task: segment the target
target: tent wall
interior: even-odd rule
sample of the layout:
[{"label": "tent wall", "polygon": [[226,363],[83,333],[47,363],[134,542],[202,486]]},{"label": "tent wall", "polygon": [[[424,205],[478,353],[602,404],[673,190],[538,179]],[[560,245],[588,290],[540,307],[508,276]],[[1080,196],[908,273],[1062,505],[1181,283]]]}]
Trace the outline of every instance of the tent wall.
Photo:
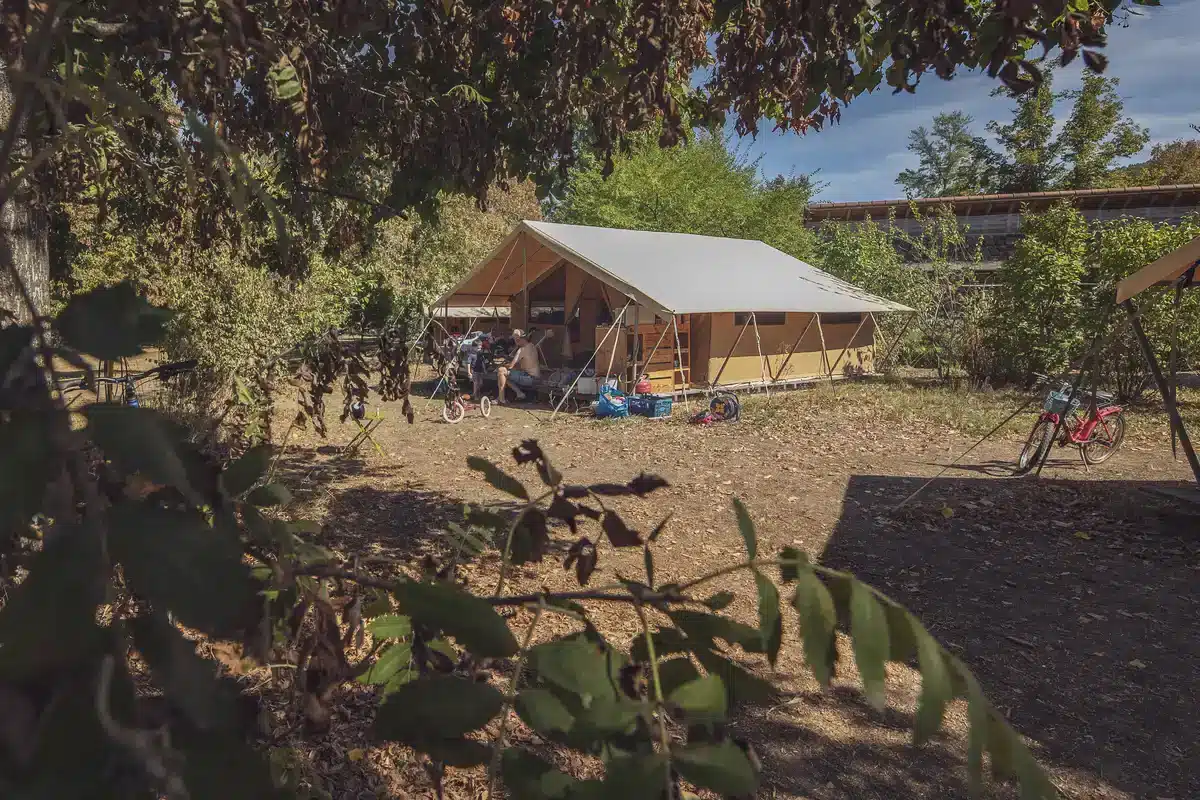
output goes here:
[{"label": "tent wall", "polygon": [[[820,334],[815,323],[810,326],[790,360],[787,355],[814,315],[806,313],[787,313],[782,325],[763,324],[760,318],[758,327],[762,350],[772,375],[784,380],[821,376],[825,374],[821,350]],[[829,364],[833,364],[844,347],[850,346],[837,368],[839,375],[848,367],[871,372],[874,356],[874,326],[869,318],[854,337],[860,321],[831,321],[826,314],[822,324]],[[733,313],[711,314],[711,329],[708,337],[707,374],[702,380],[699,375],[699,342],[692,361],[697,372],[694,383],[714,379],[737,337],[742,326]],[[721,384],[729,384],[760,381],[762,377],[762,364],[751,325],[735,349],[721,376]],[[777,373],[786,359],[788,364],[782,375]],[[699,339],[702,328],[693,329],[693,336]]]}]

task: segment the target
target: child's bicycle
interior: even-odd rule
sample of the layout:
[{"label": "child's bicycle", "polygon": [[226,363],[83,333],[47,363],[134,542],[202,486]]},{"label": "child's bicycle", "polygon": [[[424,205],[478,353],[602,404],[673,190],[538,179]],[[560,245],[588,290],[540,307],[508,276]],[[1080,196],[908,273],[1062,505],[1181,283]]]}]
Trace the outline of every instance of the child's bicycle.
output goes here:
[{"label": "child's bicycle", "polygon": [[489,418],[492,405],[491,400],[485,395],[481,395],[477,403],[469,395],[457,391],[458,382],[456,361],[451,361],[447,368],[443,379],[448,387],[442,410],[442,417],[447,423],[456,424],[464,419],[468,410],[478,409],[484,418]]},{"label": "child's bicycle", "polygon": [[[1068,414],[1061,428],[1058,443],[1060,447],[1073,444],[1078,447],[1085,466],[1102,463],[1112,456],[1122,444],[1126,429],[1123,407],[1115,404],[1113,395],[1101,392],[1092,393],[1079,389],[1068,410],[1067,405],[1072,388],[1070,383],[1060,381],[1059,389],[1050,389],[1045,398],[1042,411],[1019,456],[1016,472],[1020,474],[1027,472],[1038,464],[1051,445],[1055,429],[1062,415]],[[1080,407],[1083,400],[1089,401],[1086,414],[1081,412]],[[1038,374],[1039,382],[1048,382],[1054,379]]]}]

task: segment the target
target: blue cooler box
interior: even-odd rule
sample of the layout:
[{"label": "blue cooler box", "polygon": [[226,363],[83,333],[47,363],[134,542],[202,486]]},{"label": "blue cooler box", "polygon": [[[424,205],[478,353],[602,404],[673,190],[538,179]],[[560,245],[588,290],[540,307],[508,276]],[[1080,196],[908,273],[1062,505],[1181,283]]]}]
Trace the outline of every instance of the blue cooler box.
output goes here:
[{"label": "blue cooler box", "polygon": [[673,399],[668,396],[661,396],[650,394],[634,395],[629,398],[630,413],[652,418],[658,418],[670,416],[673,406]]}]

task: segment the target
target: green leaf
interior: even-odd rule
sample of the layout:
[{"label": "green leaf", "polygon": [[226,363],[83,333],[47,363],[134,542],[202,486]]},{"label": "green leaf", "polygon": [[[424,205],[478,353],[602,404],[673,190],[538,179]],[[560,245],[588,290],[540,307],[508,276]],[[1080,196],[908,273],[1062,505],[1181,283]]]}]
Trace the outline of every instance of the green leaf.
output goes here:
[{"label": "green leaf", "polygon": [[920,628],[920,623],[901,606],[885,598],[881,598],[880,602],[885,614],[886,621],[889,632],[889,660],[904,663],[918,655],[918,648],[915,628]]},{"label": "green leaf", "polygon": [[733,742],[727,740],[717,744],[707,744],[691,745],[672,750],[673,762],[679,772],[685,779],[699,787],[711,790],[723,796],[752,796],[757,790],[758,776],[746,753]]},{"label": "green leaf", "polygon": [[247,495],[246,500],[253,505],[259,507],[283,506],[291,503],[292,495],[284,485],[271,483],[255,488]]},{"label": "green leaf", "polygon": [[655,575],[653,555],[648,544],[644,548],[643,560],[647,580],[646,585],[652,589],[654,588],[654,583]]},{"label": "green leaf", "polygon": [[414,749],[424,752],[433,760],[442,762],[448,766],[462,768],[478,766],[490,762],[492,751],[490,747],[478,741],[455,737],[440,739],[431,738],[414,745]]},{"label": "green leaf", "polygon": [[519,647],[507,624],[487,602],[451,584],[404,581],[393,590],[400,611],[417,621],[455,637],[460,644],[479,657],[507,657],[517,654]]},{"label": "green leaf", "polygon": [[165,324],[170,319],[170,312],[151,306],[145,299],[138,296],[132,284],[126,281],[116,285],[96,288],[89,292],[72,297],[53,323],[69,346],[108,362],[142,353],[144,345],[157,343],[161,338]]},{"label": "green leaf", "polygon": [[742,623],[722,616],[695,611],[678,609],[669,612],[669,617],[691,640],[704,645],[711,645],[714,639],[721,639],[731,644],[741,645],[747,652],[759,653],[764,651],[763,638],[758,630]]},{"label": "green leaf", "polygon": [[483,474],[486,481],[495,488],[505,493],[523,500],[529,500],[528,492],[521,483],[484,458],[476,456],[469,456],[467,460],[468,467]]},{"label": "green leaf", "polygon": [[757,555],[757,540],[755,526],[746,508],[739,499],[734,498],[733,503],[739,529],[745,544],[748,559],[753,560]]},{"label": "green leaf", "polygon": [[374,618],[366,627],[376,639],[402,639],[408,637],[411,633],[411,622],[408,617],[397,615],[388,614]]},{"label": "green leaf", "polygon": [[218,678],[216,665],[196,654],[196,644],[184,638],[176,628],[168,623],[163,615],[156,614],[151,616],[139,616],[129,621],[135,644],[152,671],[156,683],[177,708],[181,710],[191,723],[201,730],[237,730],[239,719],[236,684]]},{"label": "green leaf", "polygon": [[988,702],[974,677],[963,668],[963,677],[967,682],[968,716],[969,725],[968,738],[968,778],[969,788],[973,795],[980,795],[983,787],[983,756],[987,746],[989,715]]},{"label": "green leaf", "polygon": [[228,465],[223,472],[221,476],[222,485],[227,494],[233,497],[238,497],[251,489],[266,473],[270,465],[272,453],[272,447],[268,444],[262,444],[249,449],[239,458]]},{"label": "green leaf", "polygon": [[76,661],[83,652],[98,641],[99,630],[95,623],[96,608],[103,601],[107,574],[98,537],[85,530],[65,525],[29,562],[29,575],[18,585],[9,589],[4,605],[0,609],[0,676],[14,679],[51,674],[65,664]]},{"label": "green leaf", "polygon": [[367,671],[358,676],[357,681],[364,684],[379,685],[388,684],[400,671],[409,669],[412,657],[411,648],[408,644],[397,643],[383,649]]},{"label": "green leaf", "polygon": [[140,472],[155,483],[177,487],[189,500],[200,506],[203,502],[191,484],[182,456],[175,428],[158,412],[150,409],[114,404],[94,404],[83,409],[88,421],[88,435],[97,446],[124,471],[131,474]]},{"label": "green leaf", "polygon": [[947,704],[952,700],[954,695],[950,672],[945,661],[942,648],[927,631],[913,620],[912,628],[916,636],[919,668],[922,676],[922,687],[914,722],[914,743],[920,745],[929,739],[940,727]]},{"label": "green leaf", "polygon": [[110,509],[110,553],[123,566],[126,581],[132,590],[151,602],[156,611],[172,611],[183,624],[211,635],[222,636],[238,634],[255,621],[258,606],[256,585],[247,566],[243,564],[240,542],[220,530],[211,528],[200,515],[129,501],[118,504]]},{"label": "green leaf", "polygon": [[556,800],[566,797],[576,783],[575,779],[555,768],[540,758],[526,751],[515,748],[504,749],[501,758],[501,778],[514,800]]},{"label": "green leaf", "polygon": [[660,661],[658,665],[658,672],[663,693],[667,697],[679,687],[700,677],[699,673],[688,657]]},{"label": "green leaf", "polygon": [[632,756],[626,755],[614,756],[606,762],[601,796],[623,800],[660,800],[663,796],[663,784],[668,768],[668,759],[664,753],[649,753]]},{"label": "green leaf", "polygon": [[579,696],[586,706],[591,700],[614,700],[620,696],[618,677],[623,662],[613,650],[601,647],[585,638],[576,636],[540,644],[530,649],[527,656],[527,661],[541,679]]},{"label": "green leaf", "polygon": [[885,612],[871,590],[864,583],[853,581],[850,606],[851,624],[855,660],[863,680],[865,695],[868,703],[879,711],[886,706],[886,665],[889,655],[889,635]]},{"label": "green leaf", "polygon": [[728,706],[732,706],[742,702],[755,703],[766,702],[777,696],[777,691],[771,683],[752,674],[742,667],[710,650],[700,650],[695,653],[696,658],[709,673],[719,676],[726,689]]},{"label": "green leaf", "polygon": [[776,663],[782,640],[782,618],[779,607],[780,601],[778,590],[768,578],[755,569],[754,574],[758,592],[759,630],[768,660],[773,668]]},{"label": "green leaf", "polygon": [[808,566],[808,559],[807,554],[794,547],[787,546],[781,549],[780,561],[781,580],[785,583],[791,583],[798,579],[800,570]]},{"label": "green leaf", "polygon": [[716,675],[710,674],[684,684],[673,691],[667,699],[684,711],[690,720],[700,722],[710,722],[723,720],[727,712],[727,694],[721,679]]},{"label": "green leaf", "polygon": [[824,686],[828,686],[833,676],[836,655],[834,651],[836,616],[833,600],[827,587],[811,569],[799,569],[793,604],[799,616],[806,661],[817,679]]},{"label": "green leaf", "polygon": [[539,733],[568,732],[574,723],[574,717],[566,706],[549,690],[532,688],[519,692],[514,705],[519,717],[531,728]]},{"label": "green leaf", "polygon": [[731,592],[725,591],[721,591],[700,602],[713,611],[720,611],[729,606],[736,597]]},{"label": "green leaf", "polygon": [[503,695],[489,684],[447,675],[432,675],[409,682],[388,696],[377,710],[373,728],[374,735],[383,740],[402,742],[419,748],[421,744],[440,739],[451,739],[483,727],[501,711],[504,700]]}]

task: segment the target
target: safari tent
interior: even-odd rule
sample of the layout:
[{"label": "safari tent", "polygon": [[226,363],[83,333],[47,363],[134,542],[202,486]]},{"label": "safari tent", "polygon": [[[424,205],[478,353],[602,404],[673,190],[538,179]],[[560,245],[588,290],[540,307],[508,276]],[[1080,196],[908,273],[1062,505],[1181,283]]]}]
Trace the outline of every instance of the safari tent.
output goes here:
[{"label": "safari tent", "polygon": [[647,374],[657,392],[672,393],[717,385],[733,389],[796,383],[820,377],[872,371],[875,362],[876,314],[911,310],[870,294],[759,241],[524,221],[456,286],[437,301],[447,314],[452,308],[509,305],[512,327],[545,331],[541,350],[550,367],[595,365],[596,374],[616,376],[628,384]]}]

